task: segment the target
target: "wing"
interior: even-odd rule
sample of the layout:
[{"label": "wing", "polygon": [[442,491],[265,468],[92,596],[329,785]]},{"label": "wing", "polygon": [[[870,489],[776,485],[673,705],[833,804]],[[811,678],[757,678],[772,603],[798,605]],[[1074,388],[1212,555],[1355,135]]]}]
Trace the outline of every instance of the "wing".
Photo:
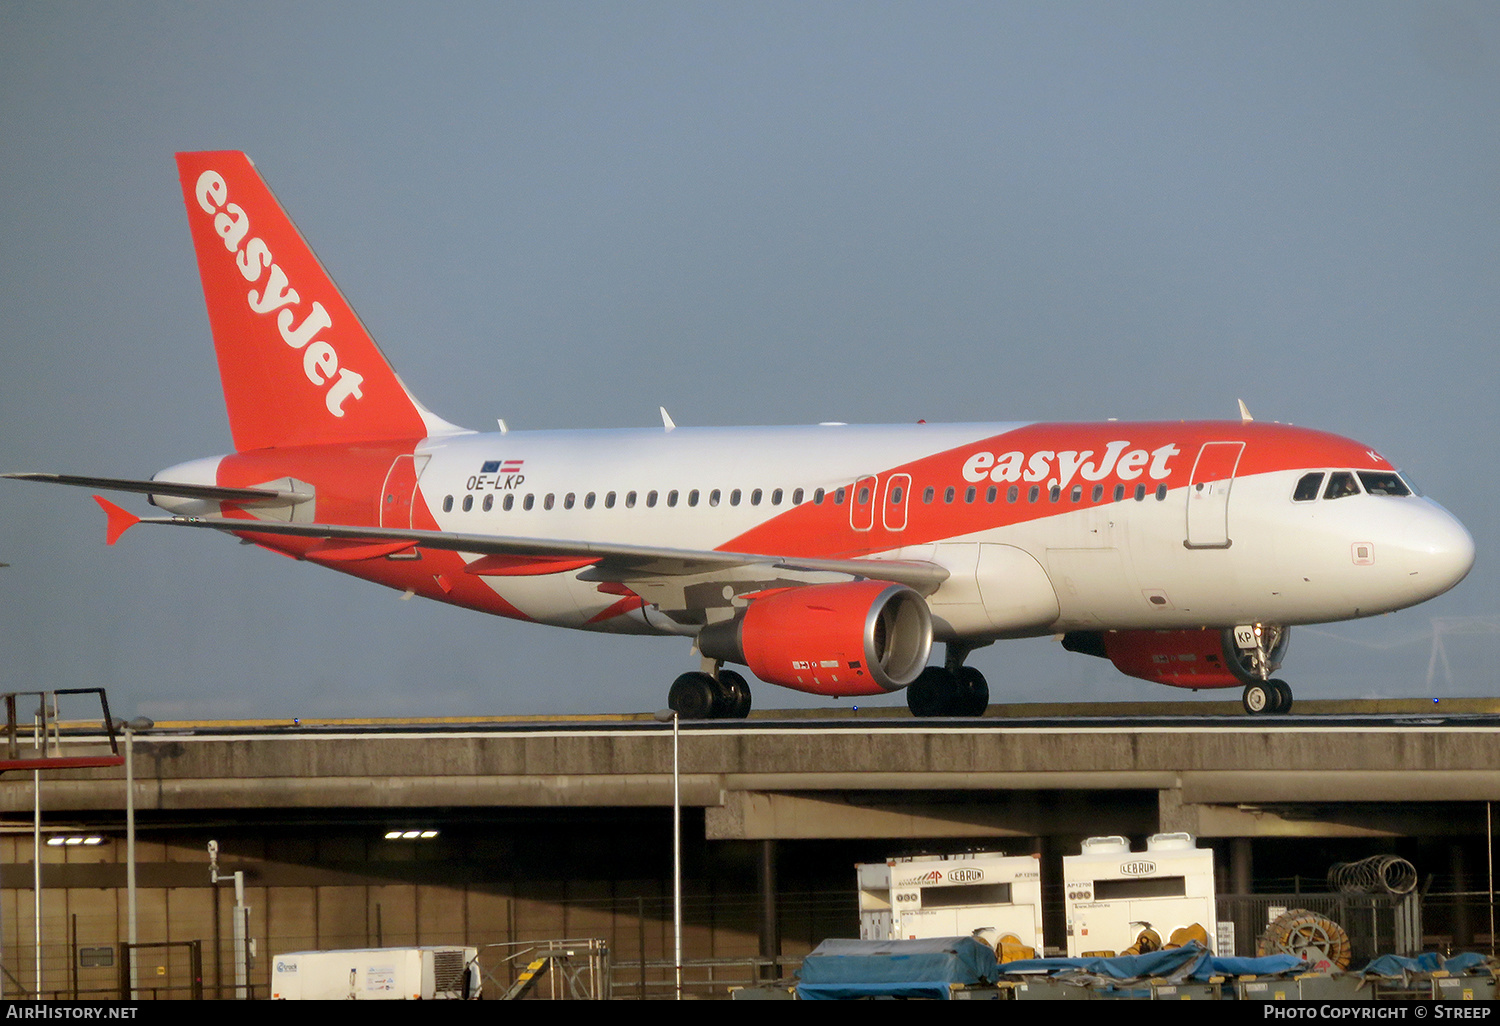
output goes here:
[{"label": "wing", "polygon": [[740,595],[750,590],[861,578],[904,584],[928,596],[950,576],[945,568],[931,562],[872,559],[839,559],[627,545],[584,540],[548,540],[439,531],[210,517],[166,517],[138,519],[96,496],[116,526],[123,515],[130,522],[114,530],[114,538],[135,523],[208,529],[239,534],[287,536],[323,540],[328,545],[308,551],[307,557],[335,562],[386,557],[409,549],[426,548],[475,554],[468,571],[483,576],[518,576],[581,570],[583,579],[624,584],[667,611],[727,604],[723,598],[705,603],[689,597],[698,586],[753,585],[733,589]]}]

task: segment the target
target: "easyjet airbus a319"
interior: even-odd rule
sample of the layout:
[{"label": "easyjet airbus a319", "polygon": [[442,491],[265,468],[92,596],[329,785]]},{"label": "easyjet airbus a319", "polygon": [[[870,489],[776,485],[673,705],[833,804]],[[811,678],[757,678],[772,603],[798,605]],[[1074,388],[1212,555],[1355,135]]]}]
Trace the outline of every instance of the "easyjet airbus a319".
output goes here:
[{"label": "easyjet airbus a319", "polygon": [[[1247,712],[1287,712],[1292,691],[1276,677],[1292,625],[1362,617],[1413,605],[1449,590],[1470,571],[1475,547],[1465,528],[1370,447],[1333,434],[1264,422],[918,424],[710,429],[675,428],[663,410],[661,429],[476,433],[442,421],[411,396],[244,153],[204,152],[177,156],[236,451],[175,466],[147,481],[32,474],[10,476],[142,493],[170,515],[143,522],[225,531],[279,552],[420,596],[520,620],[592,631],[679,636],[692,642],[694,667],[671,684],[669,704],[685,718],[745,717],[752,701],[740,664],[765,682],[824,696],[868,696],[904,689],[916,715],[975,716],[988,706],[988,685],[965,657],[999,639],[1059,634],[1066,649],[1109,659],[1126,675],[1184,688],[1241,688]],[[109,517],[109,543],[140,519],[99,498]],[[935,642],[944,645],[941,665],[928,665]]]}]

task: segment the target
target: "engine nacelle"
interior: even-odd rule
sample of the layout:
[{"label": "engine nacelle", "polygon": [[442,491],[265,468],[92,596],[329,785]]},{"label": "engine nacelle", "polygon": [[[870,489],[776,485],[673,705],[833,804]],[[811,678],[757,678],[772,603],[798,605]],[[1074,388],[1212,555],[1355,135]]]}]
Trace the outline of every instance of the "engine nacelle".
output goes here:
[{"label": "engine nacelle", "polygon": [[743,614],[734,621],[711,625],[698,634],[699,651],[708,657],[747,665],[759,679],[809,693],[830,696],[876,695],[900,689],[915,680],[927,663],[932,643],[932,621],[926,602],[918,593],[903,585],[871,580],[790,588],[753,599]]},{"label": "engine nacelle", "polygon": [[[1151,682],[1192,689],[1240,687],[1262,679],[1250,673],[1236,644],[1233,629],[1204,628],[1173,630],[1134,630],[1103,632],[1070,632],[1064,636],[1063,645],[1067,650],[1108,658],[1124,674]],[[1280,665],[1278,650],[1275,665]]]}]

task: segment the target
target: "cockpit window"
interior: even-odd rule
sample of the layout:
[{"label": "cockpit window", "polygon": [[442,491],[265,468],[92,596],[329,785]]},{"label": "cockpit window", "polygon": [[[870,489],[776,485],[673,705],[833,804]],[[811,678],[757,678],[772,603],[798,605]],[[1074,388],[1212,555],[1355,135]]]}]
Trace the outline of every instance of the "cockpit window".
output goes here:
[{"label": "cockpit window", "polygon": [[1361,471],[1357,473],[1365,491],[1370,495],[1383,496],[1405,496],[1410,495],[1411,491],[1399,475],[1393,472],[1367,471]]},{"label": "cockpit window", "polygon": [[1293,497],[1293,501],[1304,502],[1317,500],[1324,477],[1323,472],[1315,472],[1304,475],[1298,482]]},{"label": "cockpit window", "polygon": [[1359,494],[1359,487],[1353,473],[1345,471],[1331,473],[1326,491],[1324,495],[1324,499],[1336,499]]}]

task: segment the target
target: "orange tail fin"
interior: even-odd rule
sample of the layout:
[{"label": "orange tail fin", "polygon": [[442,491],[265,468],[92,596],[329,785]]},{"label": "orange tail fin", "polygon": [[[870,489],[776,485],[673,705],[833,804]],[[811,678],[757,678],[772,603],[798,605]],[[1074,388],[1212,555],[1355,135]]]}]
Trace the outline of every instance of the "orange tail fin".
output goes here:
[{"label": "orange tail fin", "polygon": [[240,451],[278,446],[421,437],[456,429],[430,414],[408,393],[378,347],[245,154],[225,151],[177,154],[177,162],[206,300],[235,447]]}]

